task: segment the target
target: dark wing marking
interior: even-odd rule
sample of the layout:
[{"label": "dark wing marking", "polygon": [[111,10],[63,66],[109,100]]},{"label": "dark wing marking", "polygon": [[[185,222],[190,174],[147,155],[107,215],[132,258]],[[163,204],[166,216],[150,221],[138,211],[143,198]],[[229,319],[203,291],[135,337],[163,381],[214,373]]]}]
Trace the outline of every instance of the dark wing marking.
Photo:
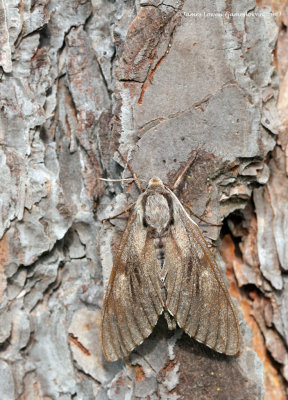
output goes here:
[{"label": "dark wing marking", "polygon": [[163,310],[163,301],[161,296],[160,283],[157,271],[157,261],[155,249],[152,239],[148,238],[146,230],[142,223],[142,219],[139,214],[137,204],[132,212],[124,232],[122,236],[121,241],[114,263],[106,293],[104,303],[102,322],[102,346],[105,357],[108,361],[114,361],[127,355],[146,338],[150,335],[159,317]]},{"label": "dark wing marking", "polygon": [[238,319],[231,299],[220,271],[197,225],[189,216],[175,195],[171,192],[173,198],[174,216],[174,223],[166,240],[165,255],[165,266],[168,271],[166,283],[167,291],[166,307],[174,317],[181,328],[193,338],[218,352],[233,355],[238,352],[240,343],[240,335]]}]

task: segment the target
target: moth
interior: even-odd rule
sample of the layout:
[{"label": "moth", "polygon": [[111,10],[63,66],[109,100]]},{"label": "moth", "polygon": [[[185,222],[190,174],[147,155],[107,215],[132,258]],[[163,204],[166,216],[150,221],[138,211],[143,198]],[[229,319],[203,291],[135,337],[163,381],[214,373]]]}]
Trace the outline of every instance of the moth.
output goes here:
[{"label": "moth", "polygon": [[238,352],[240,344],[240,330],[236,312],[220,271],[197,225],[172,190],[164,185],[160,178],[154,177],[149,182],[147,188],[138,198],[132,209],[116,255],[105,296],[102,320],[102,347],[105,358],[109,361],[124,358],[150,335],[161,314],[165,316],[169,329],[174,329],[177,323],[188,335],[216,351],[228,355],[234,355]]}]

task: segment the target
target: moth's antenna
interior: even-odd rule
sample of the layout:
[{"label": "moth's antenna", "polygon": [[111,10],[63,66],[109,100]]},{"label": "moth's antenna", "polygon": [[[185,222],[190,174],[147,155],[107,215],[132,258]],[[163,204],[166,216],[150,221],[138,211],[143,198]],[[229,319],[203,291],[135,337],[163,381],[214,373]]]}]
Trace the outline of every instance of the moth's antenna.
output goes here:
[{"label": "moth's antenna", "polygon": [[99,180],[109,182],[116,182],[127,181],[134,180],[133,176],[132,178],[123,178],[119,179],[105,178],[98,178]]},{"label": "moth's antenna", "polygon": [[183,169],[180,173],[180,174],[177,178],[173,186],[173,190],[176,190],[180,184],[182,180],[184,175],[190,167],[195,161],[197,158],[199,151],[198,149],[195,154],[190,158]]},{"label": "moth's antenna", "polygon": [[127,165],[129,170],[131,173],[139,189],[143,192],[144,190],[140,182],[140,181],[137,176],[134,172],[128,161],[124,156],[119,150],[118,148],[117,151],[125,162],[126,162]]}]

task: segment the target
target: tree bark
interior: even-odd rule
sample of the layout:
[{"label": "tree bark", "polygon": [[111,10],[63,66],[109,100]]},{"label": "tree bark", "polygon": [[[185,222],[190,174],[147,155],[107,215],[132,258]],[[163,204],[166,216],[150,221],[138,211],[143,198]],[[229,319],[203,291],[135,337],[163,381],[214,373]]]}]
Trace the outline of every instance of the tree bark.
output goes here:
[{"label": "tree bark", "polygon": [[[0,243],[0,400],[97,399],[198,399],[268,400],[288,398],[288,252],[286,244],[288,187],[287,148],[287,7],[277,1],[229,0],[225,1],[157,0],[118,1],[108,0],[37,0],[33,1],[1,0],[0,5],[1,80],[0,85],[1,194]],[[109,363],[103,359],[100,338],[101,313],[104,289],[108,281],[117,247],[126,222],[124,216],[103,224],[102,219],[125,209],[140,194],[133,183],[103,182],[99,178],[118,178],[132,176],[117,149],[127,157],[137,176],[145,181],[156,175],[170,186],[196,151],[198,157],[185,174],[178,194],[181,201],[191,205],[195,213],[214,223],[223,222],[223,227],[199,224],[227,281],[240,320],[241,346],[239,354],[233,357],[219,355],[194,341],[178,329],[171,333],[161,319],[150,337],[131,354],[128,360]]]}]

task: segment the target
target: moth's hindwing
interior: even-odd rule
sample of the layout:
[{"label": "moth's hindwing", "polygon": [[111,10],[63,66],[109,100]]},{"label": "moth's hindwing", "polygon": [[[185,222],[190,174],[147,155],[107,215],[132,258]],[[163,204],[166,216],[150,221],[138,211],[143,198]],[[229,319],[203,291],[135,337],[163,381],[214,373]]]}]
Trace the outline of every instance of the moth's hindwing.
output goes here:
[{"label": "moth's hindwing", "polygon": [[197,225],[189,216],[176,196],[170,191],[173,200],[174,222],[170,229],[170,232],[166,240],[165,255],[165,266],[168,271],[166,284],[167,290],[167,299],[166,306],[181,328],[192,337],[218,352],[233,355],[238,352],[240,344],[240,335],[238,319],[231,299],[219,269]]},{"label": "moth's hindwing", "polygon": [[142,220],[139,215],[142,211],[140,202],[137,202],[131,214],[124,232],[121,241],[114,263],[106,293],[104,304],[102,322],[102,347],[105,358],[109,361],[113,361],[125,357],[146,338],[150,335],[163,309],[164,304],[161,296],[161,292],[159,280],[154,278],[157,276],[157,262],[155,250],[153,242],[148,236]]}]

